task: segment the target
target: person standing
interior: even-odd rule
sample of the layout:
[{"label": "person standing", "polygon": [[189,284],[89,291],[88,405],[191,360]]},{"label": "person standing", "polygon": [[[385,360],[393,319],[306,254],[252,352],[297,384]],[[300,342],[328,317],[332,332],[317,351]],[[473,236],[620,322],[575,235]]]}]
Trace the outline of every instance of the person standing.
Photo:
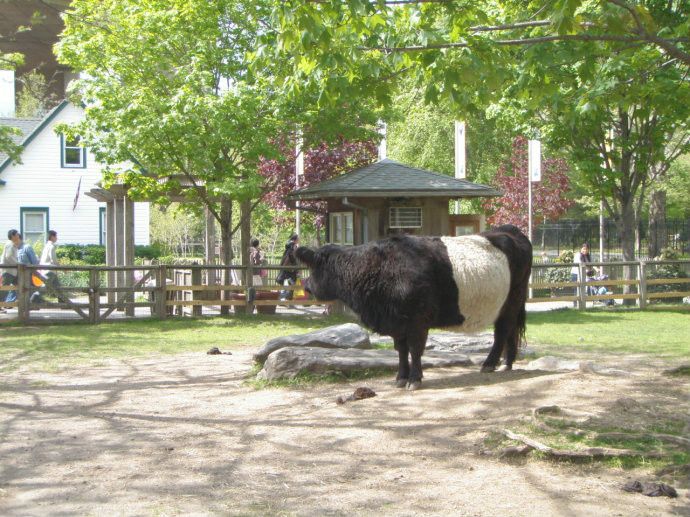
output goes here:
[{"label": "person standing", "polygon": [[[33,248],[30,244],[24,244],[21,240],[21,235],[20,237],[20,245],[17,253],[18,263],[26,265],[39,265],[39,260]],[[30,303],[42,303],[43,301],[42,297],[39,291],[35,289],[30,298]],[[32,286],[34,281],[35,275],[32,274]],[[42,285],[41,281],[38,285]]]},{"label": "person standing", "polygon": [[[18,266],[18,251],[21,244],[21,236],[15,228],[8,231],[8,240],[5,245],[0,263],[5,266]],[[2,272],[2,286],[17,285],[17,269],[4,269]],[[16,301],[17,297],[16,291],[2,291],[0,300],[12,303]]]},{"label": "person standing", "polygon": [[263,286],[263,278],[265,275],[265,270],[259,268],[265,264],[265,257],[263,252],[260,248],[260,241],[256,238],[251,240],[251,245],[249,249],[250,263],[253,269],[253,286]]},{"label": "person standing", "polygon": [[[574,263],[571,269],[571,282],[577,282],[579,278],[579,264],[586,264],[592,262],[589,243],[586,242],[582,244],[581,249],[578,253],[575,253],[573,261]],[[594,276],[594,268],[586,266],[586,276]],[[575,295],[578,296],[578,289],[576,286],[575,291]],[[577,302],[573,301],[574,306],[577,306]]]},{"label": "person standing", "polygon": [[[292,234],[285,246],[285,250],[280,263],[281,266],[296,266],[298,261],[295,255],[295,251],[299,246],[299,238],[297,234]],[[279,274],[276,280],[279,285],[288,286],[292,286],[296,284],[298,272],[296,269],[282,269]],[[282,290],[280,293],[280,300],[292,300],[293,296],[293,290]]]},{"label": "person standing", "polygon": [[[58,239],[57,232],[51,229],[48,233],[48,237],[41,255],[40,262],[41,265],[51,265],[55,266],[59,265],[57,254],[57,248],[56,244]],[[45,271],[41,271],[46,280],[46,285],[50,291],[55,291],[59,285],[57,274],[57,272],[53,270],[49,270]]]}]

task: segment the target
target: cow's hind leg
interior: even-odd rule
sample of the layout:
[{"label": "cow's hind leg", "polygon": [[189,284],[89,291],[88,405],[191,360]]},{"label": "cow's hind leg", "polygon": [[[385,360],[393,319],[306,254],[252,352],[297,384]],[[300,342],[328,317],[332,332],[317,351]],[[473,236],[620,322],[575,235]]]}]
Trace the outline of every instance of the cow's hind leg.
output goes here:
[{"label": "cow's hind leg", "polygon": [[508,339],[510,327],[509,321],[510,319],[507,315],[501,314],[494,324],[494,342],[491,350],[481,369],[481,372],[491,372],[495,371],[500,361],[501,356]]},{"label": "cow's hind leg", "polygon": [[411,391],[419,389],[421,387],[421,383],[423,376],[421,360],[426,344],[426,342],[428,335],[428,328],[422,328],[408,333],[407,342],[411,358],[411,368],[407,388]]},{"label": "cow's hind leg", "polygon": [[400,338],[394,338],[394,347],[397,351],[399,356],[399,364],[398,373],[396,377],[396,387],[403,388],[407,386],[410,373],[410,367],[408,355],[409,351],[408,350],[407,341],[405,337]]}]

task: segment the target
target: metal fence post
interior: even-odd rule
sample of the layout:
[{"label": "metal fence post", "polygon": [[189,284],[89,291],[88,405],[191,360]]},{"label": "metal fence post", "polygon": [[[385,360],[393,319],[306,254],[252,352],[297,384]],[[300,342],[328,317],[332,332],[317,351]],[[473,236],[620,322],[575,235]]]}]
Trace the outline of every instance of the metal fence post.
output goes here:
[{"label": "metal fence post", "polygon": [[646,263],[642,260],[640,260],[639,265],[639,284],[638,288],[639,300],[639,305],[640,309],[646,308],[647,302],[647,293],[646,270]]},{"label": "metal fence post", "polygon": [[582,310],[586,309],[586,301],[585,297],[586,293],[585,280],[585,266],[583,263],[579,263],[578,266],[578,309]]}]

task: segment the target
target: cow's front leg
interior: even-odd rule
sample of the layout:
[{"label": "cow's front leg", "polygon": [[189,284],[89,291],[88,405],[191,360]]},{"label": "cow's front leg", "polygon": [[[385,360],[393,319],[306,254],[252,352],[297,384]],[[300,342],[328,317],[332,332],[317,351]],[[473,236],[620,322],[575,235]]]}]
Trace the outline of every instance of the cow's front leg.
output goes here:
[{"label": "cow's front leg", "polygon": [[428,329],[424,328],[408,334],[408,346],[411,358],[411,366],[407,389],[411,391],[417,390],[421,387],[421,383],[423,376],[421,358],[425,349],[427,337],[428,337]]},{"label": "cow's front leg", "polygon": [[396,387],[403,388],[407,386],[410,373],[410,366],[408,356],[408,348],[406,338],[402,337],[403,338],[394,338],[394,348],[398,351],[399,359],[399,366],[398,373],[396,377]]}]

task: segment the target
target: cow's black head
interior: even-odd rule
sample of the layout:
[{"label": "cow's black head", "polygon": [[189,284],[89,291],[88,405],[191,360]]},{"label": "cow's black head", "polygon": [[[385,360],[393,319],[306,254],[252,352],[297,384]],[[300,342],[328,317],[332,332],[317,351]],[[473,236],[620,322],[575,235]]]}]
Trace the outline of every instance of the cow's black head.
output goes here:
[{"label": "cow's black head", "polygon": [[297,248],[295,254],[298,260],[309,267],[310,271],[310,276],[304,281],[304,290],[312,294],[318,299],[324,301],[329,301],[337,298],[337,288],[339,276],[335,263],[330,259],[337,251],[337,246],[329,245],[316,250],[310,248],[302,247]]}]

